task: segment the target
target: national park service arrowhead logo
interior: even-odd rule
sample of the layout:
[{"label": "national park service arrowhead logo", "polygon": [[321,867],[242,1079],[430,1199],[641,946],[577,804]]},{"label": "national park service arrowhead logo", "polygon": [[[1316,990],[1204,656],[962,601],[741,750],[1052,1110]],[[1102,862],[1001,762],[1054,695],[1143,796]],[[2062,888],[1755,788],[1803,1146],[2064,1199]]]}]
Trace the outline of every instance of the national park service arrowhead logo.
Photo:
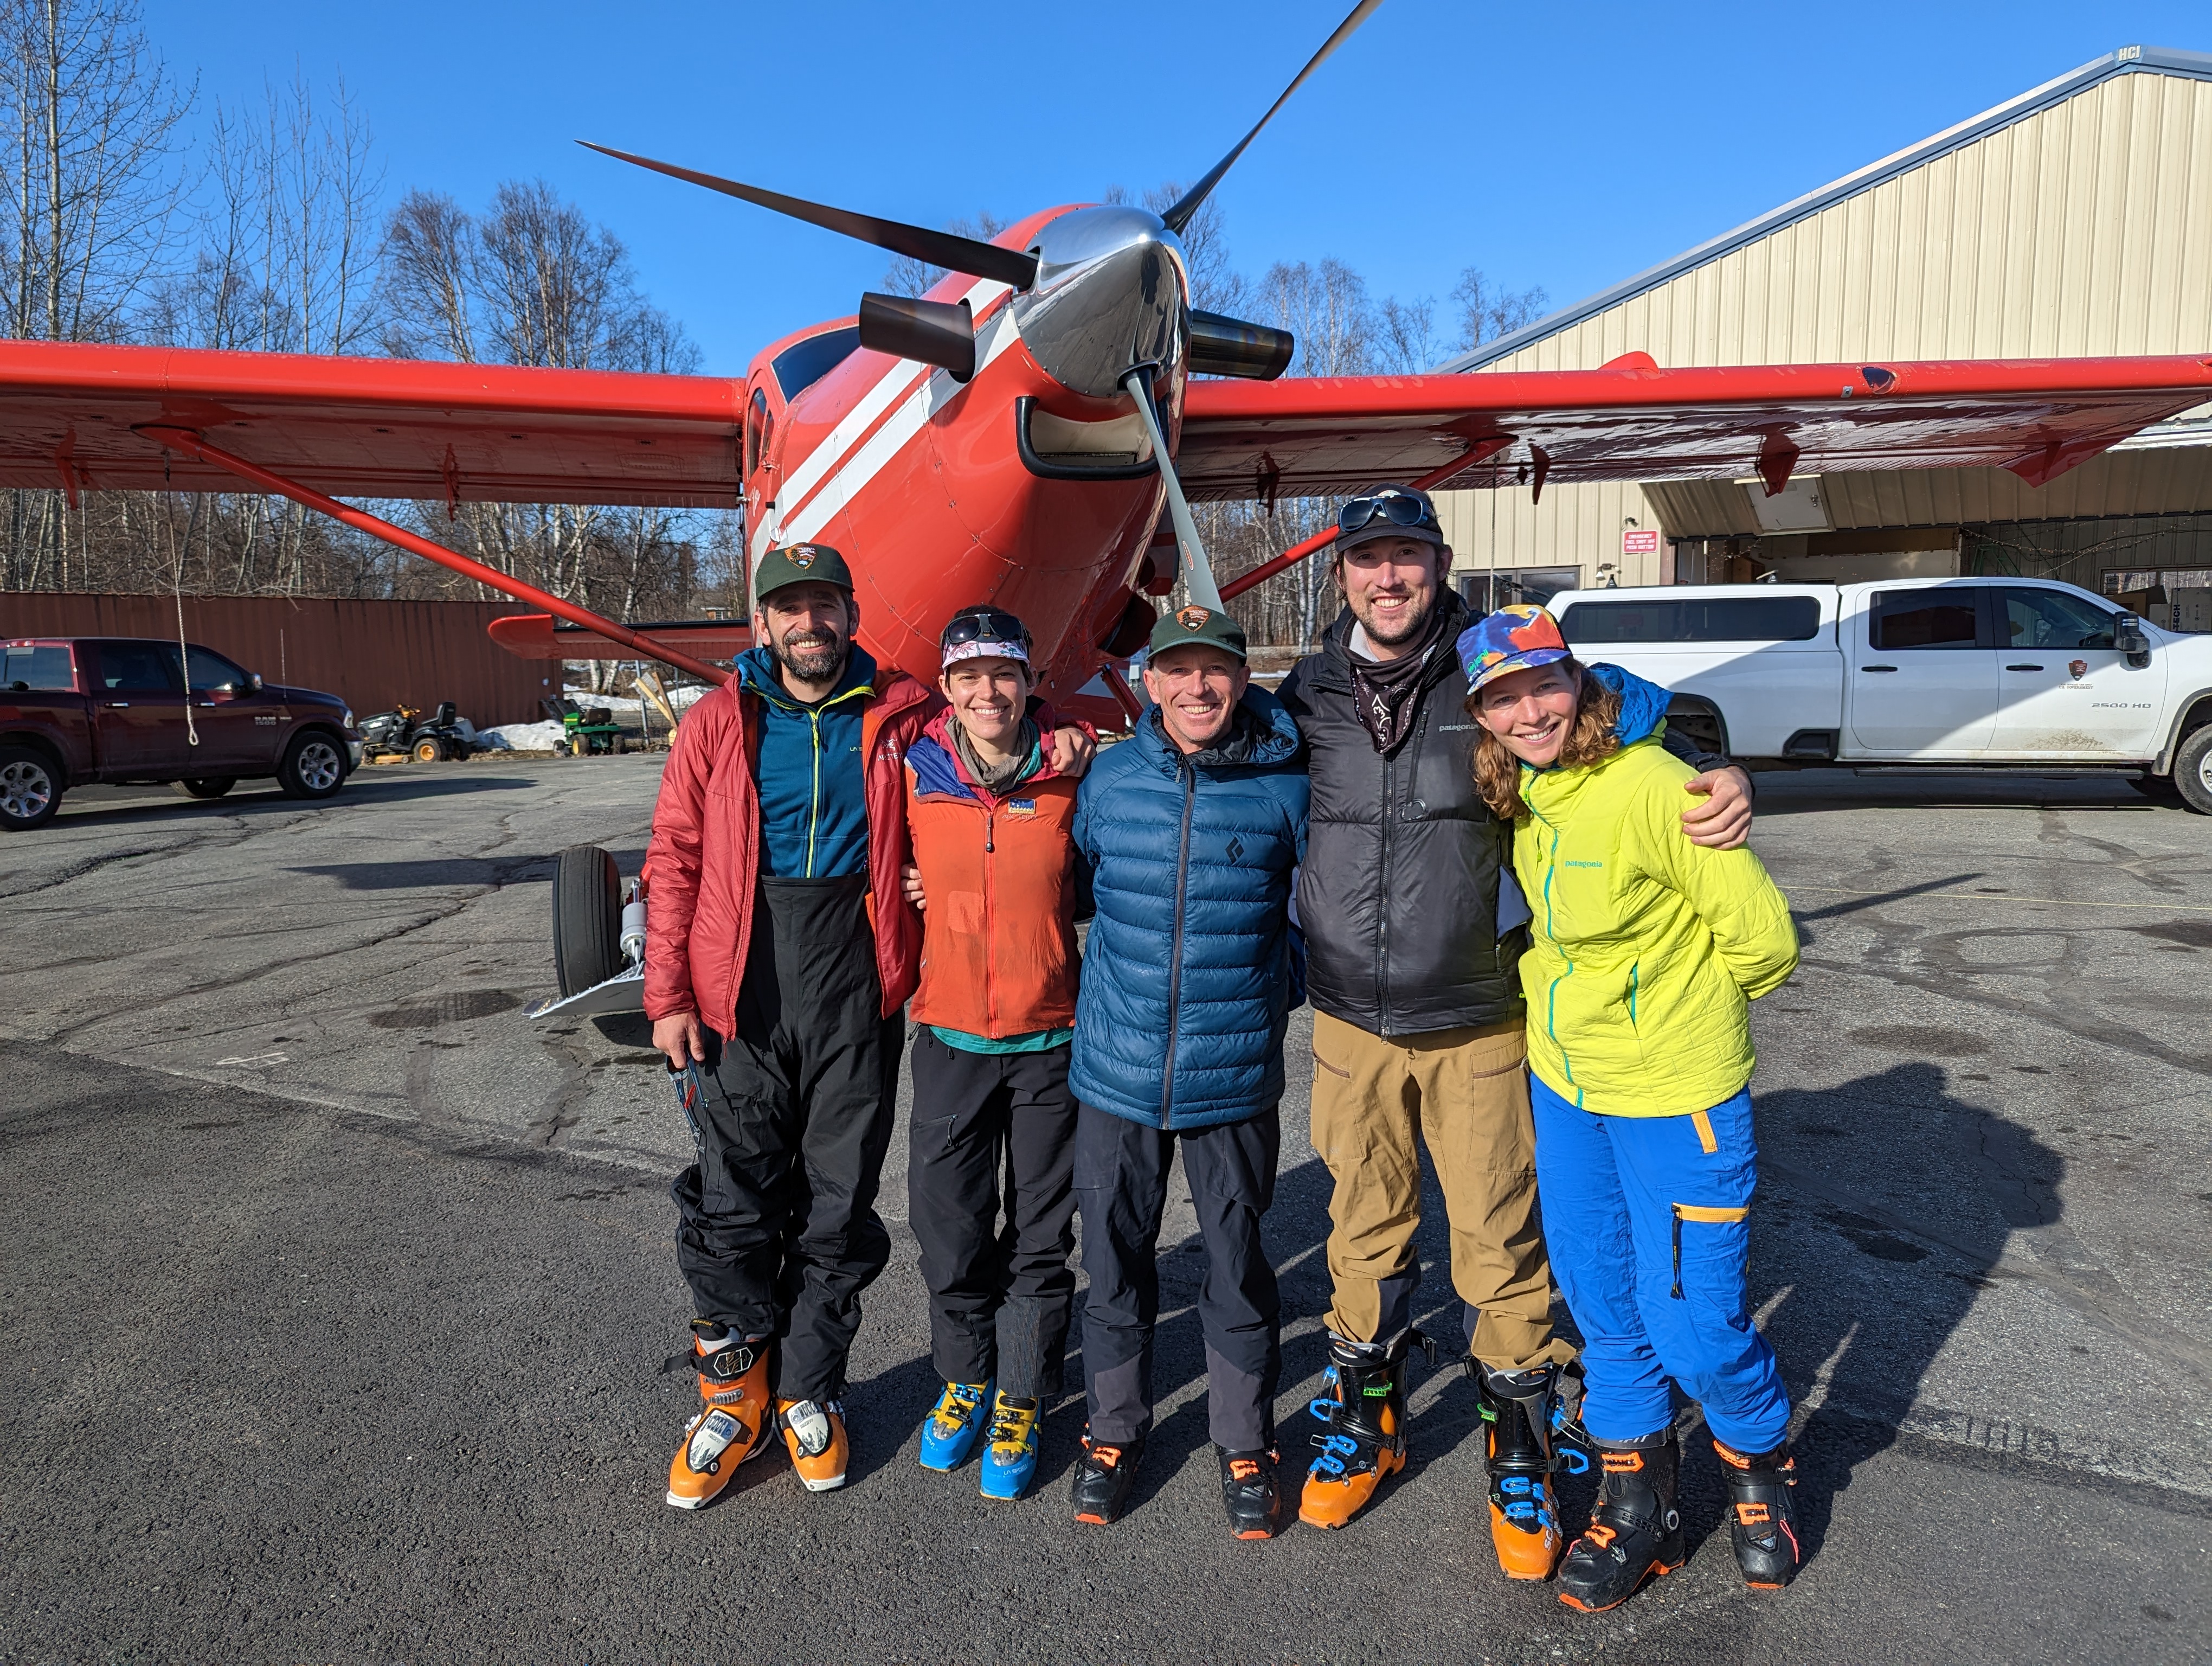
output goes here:
[{"label": "national park service arrowhead logo", "polygon": [[2069,669],[2071,678],[2078,682],[2085,677],[2088,667],[2086,660],[2077,659],[2069,662]]},{"label": "national park service arrowhead logo", "polygon": [[1192,605],[1182,609],[1176,615],[1177,622],[1187,630],[1194,632],[1202,629],[1212,617],[1211,611],[1202,606]]},{"label": "national park service arrowhead logo", "polygon": [[793,565],[802,570],[810,569],[816,560],[817,552],[813,545],[799,545],[793,548],[787,552]]}]

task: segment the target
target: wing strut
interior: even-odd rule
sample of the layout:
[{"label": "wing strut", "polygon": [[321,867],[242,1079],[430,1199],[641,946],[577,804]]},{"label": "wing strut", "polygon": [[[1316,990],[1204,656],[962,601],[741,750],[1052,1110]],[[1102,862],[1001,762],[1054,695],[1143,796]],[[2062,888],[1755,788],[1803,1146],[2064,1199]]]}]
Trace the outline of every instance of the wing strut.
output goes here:
[{"label": "wing strut", "polygon": [[[1328,547],[1335,540],[1336,530],[1334,526],[1294,545],[1282,554],[1231,580],[1219,593],[1224,602],[1253,588],[1259,584]],[[1479,461],[1485,441],[1480,441],[1468,452],[1412,483],[1416,489],[1427,490],[1467,468],[1472,461]]]},{"label": "wing strut", "polygon": [[389,522],[292,482],[268,470],[207,443],[192,429],[149,424],[133,431],[163,448],[184,453],[235,475],[264,491],[284,496],[368,534],[634,649],[641,656],[662,662],[719,685],[728,680],[729,672],[690,657],[509,575],[410,532]]}]

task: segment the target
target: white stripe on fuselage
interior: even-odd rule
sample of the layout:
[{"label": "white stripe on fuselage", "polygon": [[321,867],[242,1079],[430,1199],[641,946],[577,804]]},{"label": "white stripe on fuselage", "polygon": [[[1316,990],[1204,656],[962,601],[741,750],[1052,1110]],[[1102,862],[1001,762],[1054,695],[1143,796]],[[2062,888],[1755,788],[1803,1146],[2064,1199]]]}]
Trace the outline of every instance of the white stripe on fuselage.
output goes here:
[{"label": "white stripe on fuselage", "polygon": [[[859,494],[933,416],[962,390],[948,373],[902,359],[894,363],[854,407],[808,455],[778,495],[780,502],[794,507],[769,515],[750,541],[754,562],[772,543],[808,540]],[[981,328],[978,373],[1019,337],[1009,308],[1001,308]],[[1011,290],[1011,285],[981,278],[964,294],[972,311],[979,311]],[[902,393],[906,396],[890,417],[848,457],[846,451]],[[799,502],[826,472],[830,476],[814,496]]]}]

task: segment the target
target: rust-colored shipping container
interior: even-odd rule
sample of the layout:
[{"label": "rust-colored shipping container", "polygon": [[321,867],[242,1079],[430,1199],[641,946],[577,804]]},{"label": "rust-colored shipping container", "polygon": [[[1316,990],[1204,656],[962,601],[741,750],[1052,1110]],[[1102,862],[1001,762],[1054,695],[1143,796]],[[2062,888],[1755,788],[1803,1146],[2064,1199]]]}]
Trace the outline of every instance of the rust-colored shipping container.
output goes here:
[{"label": "rust-colored shipping container", "polygon": [[[520,660],[493,643],[487,632],[491,619],[530,611],[513,602],[363,600],[343,599],[185,595],[183,635],[276,683],[338,694],[359,716],[404,704],[426,710],[447,699],[479,727],[542,718],[538,700],[556,691],[556,665]],[[157,637],[173,640],[178,633],[177,599],[169,595],[0,592],[0,638],[31,635]]]}]

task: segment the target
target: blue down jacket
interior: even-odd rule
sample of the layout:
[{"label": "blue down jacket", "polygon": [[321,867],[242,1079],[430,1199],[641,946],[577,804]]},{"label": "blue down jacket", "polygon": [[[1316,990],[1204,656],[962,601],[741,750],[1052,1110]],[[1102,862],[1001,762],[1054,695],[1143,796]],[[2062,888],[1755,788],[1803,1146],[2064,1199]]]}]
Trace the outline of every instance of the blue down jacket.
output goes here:
[{"label": "blue down jacket", "polygon": [[1147,709],[1131,740],[1103,751],[1082,782],[1073,836],[1094,870],[1095,909],[1082,970],[1069,1084],[1081,1102],[1150,1127],[1182,1129],[1241,1121],[1273,1107],[1284,1091],[1282,1048],[1291,997],[1289,908],[1293,873],[1304,851],[1309,793],[1297,726],[1275,697],[1254,687],[1241,702],[1228,738],[1186,759],[1164,734],[1156,709]]}]

